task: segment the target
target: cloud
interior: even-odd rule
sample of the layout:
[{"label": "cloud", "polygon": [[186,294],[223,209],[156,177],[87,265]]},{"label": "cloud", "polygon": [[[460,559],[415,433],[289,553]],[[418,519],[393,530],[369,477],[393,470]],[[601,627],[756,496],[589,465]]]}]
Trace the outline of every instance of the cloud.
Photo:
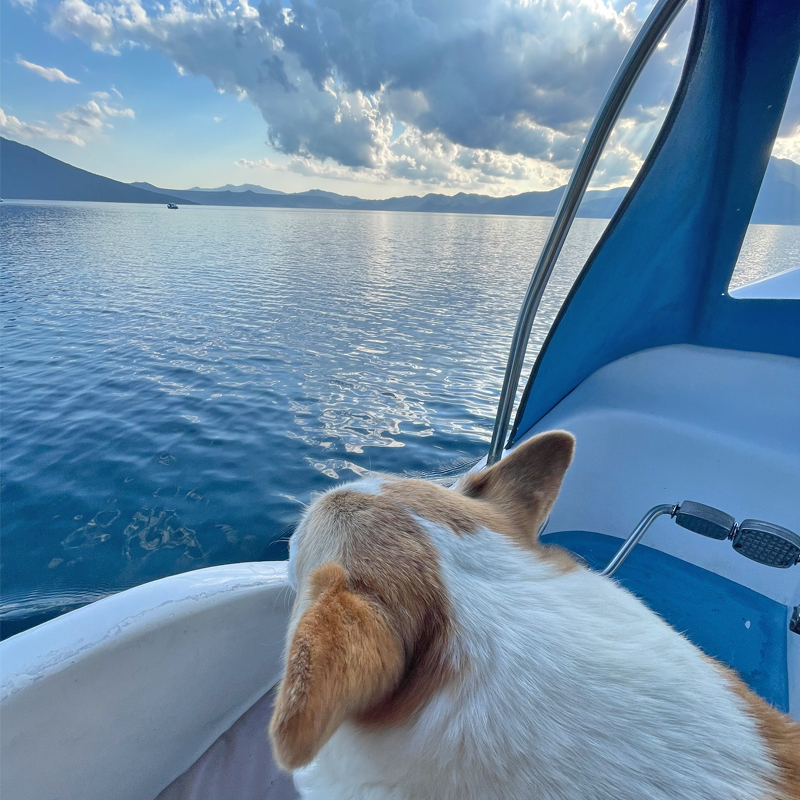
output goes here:
[{"label": "cloud", "polygon": [[508,183],[521,181],[532,182],[543,188],[554,188],[566,180],[567,174],[564,170],[546,161],[532,159],[520,154],[509,154],[486,148],[472,148],[454,143],[440,132],[425,133],[409,125],[397,138],[393,144],[391,157],[387,160],[386,171],[388,177],[418,184],[448,188],[478,188],[489,193],[505,193]]},{"label": "cloud", "polygon": [[[146,46],[172,61],[181,74],[208,77],[218,91],[249,98],[263,113],[271,147],[295,160],[295,168],[393,176],[414,182],[446,181],[459,186],[482,181],[531,180],[540,173],[547,181],[562,177],[574,162],[587,129],[614,74],[640,26],[634,2],[618,10],[601,0],[293,0],[288,8],[281,0],[262,0],[257,9],[244,0],[209,0],[191,5],[175,0],[167,7],[142,0],[61,0],[51,15],[50,29],[60,37],[77,36],[96,50],[119,54],[126,46]],[[662,117],[678,79],[688,38],[688,18],[683,16],[654,57],[628,105],[628,118],[646,126]],[[642,158],[631,133],[606,164],[606,177],[613,182],[628,174]]]},{"label": "cloud", "polygon": [[122,117],[124,118],[135,119],[135,114],[133,110],[129,108],[123,108],[109,105],[105,102],[101,104],[102,111],[105,116],[112,117]]},{"label": "cloud", "polygon": [[213,116],[213,121],[216,123],[220,123],[225,119],[216,115],[214,118]]},{"label": "cloud", "polygon": [[234,162],[239,167],[252,169],[263,168],[277,170],[281,168],[266,157],[256,161],[241,158]]},{"label": "cloud", "polygon": [[[89,108],[91,105],[91,113],[103,115],[111,117],[126,117],[132,119],[136,118],[134,112],[131,108],[123,108],[111,105],[108,102],[111,96],[107,91],[97,91],[90,94],[94,99],[100,101],[99,105],[95,103],[81,108]],[[117,95],[122,96],[114,90]]]},{"label": "cloud", "polygon": [[62,130],[54,129],[46,124],[36,125],[23,122],[13,115],[7,115],[0,107],[0,132],[16,140],[45,139],[70,142],[79,146],[84,146],[85,142],[80,137]]},{"label": "cloud", "polygon": [[19,5],[21,7],[29,13],[33,11],[36,6],[36,0],[10,0],[15,4]]},{"label": "cloud", "polygon": [[775,157],[789,159],[800,164],[800,124],[788,135],[783,136],[776,139],[772,153]]},{"label": "cloud", "polygon": [[91,44],[92,49],[98,51],[105,51],[117,54],[119,52],[114,45],[115,41],[124,41],[124,36],[119,36],[112,18],[113,10],[107,6],[98,6],[100,12],[95,12],[93,8],[81,0],[64,0],[56,9],[51,20],[51,30],[56,33],[67,34],[72,34]]},{"label": "cloud", "polygon": [[[113,127],[108,118],[119,117],[133,119],[135,115],[132,109],[113,106],[93,99],[86,103],[75,105],[66,110],[56,114],[57,125],[41,122],[34,124],[26,123],[11,115],[7,115],[0,108],[0,131],[14,139],[20,140],[43,139],[68,142],[83,147],[89,139],[102,134],[105,130]],[[99,96],[106,93],[93,93]]]},{"label": "cloud", "polygon": [[107,119],[115,117],[134,119],[135,115],[133,109],[127,108],[113,107],[104,102],[99,103],[94,99],[82,105],[76,105],[67,110],[56,115],[66,130],[80,136],[92,133],[102,133],[105,129],[114,127]]},{"label": "cloud", "polygon": [[780,158],[788,158],[800,164],[800,67],[798,67],[794,77],[772,154]]},{"label": "cloud", "polygon": [[16,58],[16,63],[20,65],[51,82],[58,81],[70,84],[78,84],[79,81],[66,75],[63,71],[54,67],[43,67],[28,61],[17,55]]},{"label": "cloud", "polygon": [[530,181],[539,187],[552,188],[564,184],[569,172],[522,156],[510,156],[490,150],[478,150],[455,145],[440,134],[424,134],[409,126],[394,142],[381,168],[353,168],[303,155],[295,155],[280,163],[267,158],[252,160],[242,158],[235,162],[238,167],[256,170],[260,169],[276,172],[288,172],[308,177],[363,181],[376,183],[391,180],[429,187],[460,189],[478,189],[487,194],[508,194],[508,181]]}]

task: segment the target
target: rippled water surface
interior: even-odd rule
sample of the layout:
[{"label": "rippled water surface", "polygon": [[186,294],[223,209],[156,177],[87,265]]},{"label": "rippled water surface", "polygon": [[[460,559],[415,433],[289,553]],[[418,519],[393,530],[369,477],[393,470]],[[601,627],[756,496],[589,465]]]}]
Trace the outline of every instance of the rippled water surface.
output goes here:
[{"label": "rippled water surface", "polygon": [[[7,204],[2,205],[2,606],[5,634],[110,592],[179,571],[226,562],[285,557],[285,540],[302,506],[314,493],[372,470],[438,475],[478,459],[486,451],[511,334],[521,297],[551,220],[543,218],[199,207],[170,212],[161,207],[102,204]],[[599,220],[577,220],[545,300],[528,361],[539,346],[562,298],[606,224]],[[772,246],[756,235],[755,248]]]}]

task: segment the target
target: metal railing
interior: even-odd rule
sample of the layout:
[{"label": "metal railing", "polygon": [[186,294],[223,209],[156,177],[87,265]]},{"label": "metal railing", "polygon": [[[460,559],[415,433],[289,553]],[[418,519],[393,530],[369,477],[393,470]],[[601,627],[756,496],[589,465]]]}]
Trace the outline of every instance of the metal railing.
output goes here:
[{"label": "metal railing", "polygon": [[668,514],[680,526],[694,533],[719,541],[728,541],[739,554],[766,566],[785,569],[800,564],[800,535],[784,527],[762,520],[748,519],[739,524],[734,517],[714,507],[693,501],[684,501],[679,504],[662,504],[651,508],[640,521],[600,574],[609,577],[613,576],[658,517]]},{"label": "metal railing", "polygon": [[613,576],[656,519],[661,516],[667,514],[674,517],[680,506],[676,504],[668,505],[664,504],[656,506],[648,511],[614,556],[606,567],[600,574],[608,577]]},{"label": "metal railing", "polygon": [[557,210],[551,228],[528,287],[514,332],[486,465],[491,465],[500,459],[507,435],[510,420],[533,322],[546,286],[603,149],[626,100],[646,63],[686,0],[660,0],[647,18],[617,73],[590,130]]}]

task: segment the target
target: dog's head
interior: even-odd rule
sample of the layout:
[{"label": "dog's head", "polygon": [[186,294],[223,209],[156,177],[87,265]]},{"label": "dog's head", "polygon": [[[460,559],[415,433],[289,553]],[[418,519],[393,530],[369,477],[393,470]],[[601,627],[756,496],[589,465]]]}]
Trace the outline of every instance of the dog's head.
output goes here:
[{"label": "dog's head", "polygon": [[289,770],[308,764],[343,721],[350,719],[366,725],[398,723],[409,719],[450,676],[450,651],[455,627],[441,567],[443,554],[429,534],[431,524],[455,538],[455,547],[480,530],[507,537],[521,547],[555,560],[560,570],[571,567],[564,555],[547,552],[538,542],[538,532],[552,508],[573,453],[574,437],[561,430],[535,436],[489,469],[463,478],[455,491],[415,479],[372,478],[334,489],[313,503],[291,540],[290,567],[297,594],[289,630],[285,673],[279,689],[270,729],[276,760]]}]

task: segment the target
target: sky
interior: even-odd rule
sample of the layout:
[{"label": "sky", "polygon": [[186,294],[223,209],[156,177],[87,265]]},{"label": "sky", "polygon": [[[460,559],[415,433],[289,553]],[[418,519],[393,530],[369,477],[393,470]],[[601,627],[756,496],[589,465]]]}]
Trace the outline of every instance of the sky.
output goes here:
[{"label": "sky", "polygon": [[[284,191],[327,190],[373,198],[410,194],[472,192],[499,196],[554,188],[566,182],[587,130],[618,67],[653,3],[592,0],[259,0],[164,0],[0,0],[2,69],[0,89],[0,133],[77,166],[122,181],[146,181],[167,189],[252,183]],[[680,77],[695,9],[691,1],[672,25],[630,96],[592,182],[595,189],[630,184],[656,135]],[[796,80],[774,153],[800,162],[800,81]]]}]

